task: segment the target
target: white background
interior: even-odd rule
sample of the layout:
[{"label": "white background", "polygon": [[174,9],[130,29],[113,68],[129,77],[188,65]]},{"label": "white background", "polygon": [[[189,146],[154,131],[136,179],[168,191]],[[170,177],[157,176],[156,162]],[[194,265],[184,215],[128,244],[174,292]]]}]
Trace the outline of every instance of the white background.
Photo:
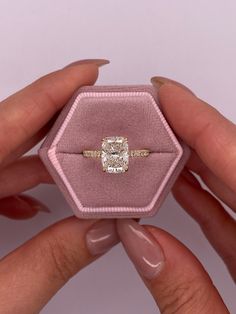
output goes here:
[{"label": "white background", "polygon": [[[212,104],[231,120],[236,122],[235,95],[236,69],[236,2],[211,0],[154,1],[102,0],[36,1],[24,0],[18,1],[0,0],[0,98],[2,99],[42,75],[63,66],[72,61],[85,58],[110,58],[111,64],[101,69],[98,84],[147,84],[152,75],[161,75],[173,78],[186,84],[201,97]],[[98,261],[85,269],[68,283],[51,301],[41,313],[52,313],[100,313],[105,314],[136,313],[157,313],[155,304],[119,245]],[[232,313],[236,313],[235,287],[223,264],[203,236],[198,226],[187,216],[170,195],[157,215],[151,219],[141,220],[160,226],[173,234],[190,248],[198,257],[210,274],[215,284]],[[17,222],[0,217],[0,252],[2,256],[53,222],[72,214],[55,186],[40,186],[30,192],[52,208],[52,214],[40,214],[31,220]]]}]

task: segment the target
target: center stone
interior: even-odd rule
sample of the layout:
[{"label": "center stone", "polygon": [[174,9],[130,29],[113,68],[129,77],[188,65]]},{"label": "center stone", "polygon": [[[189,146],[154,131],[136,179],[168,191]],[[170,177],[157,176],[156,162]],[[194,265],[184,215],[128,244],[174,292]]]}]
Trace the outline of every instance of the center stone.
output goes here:
[{"label": "center stone", "polygon": [[103,139],[102,144],[102,150],[101,157],[103,169],[105,172],[112,173],[122,173],[128,170],[129,156],[128,142],[127,138],[123,137],[113,136],[115,137],[107,137]]}]

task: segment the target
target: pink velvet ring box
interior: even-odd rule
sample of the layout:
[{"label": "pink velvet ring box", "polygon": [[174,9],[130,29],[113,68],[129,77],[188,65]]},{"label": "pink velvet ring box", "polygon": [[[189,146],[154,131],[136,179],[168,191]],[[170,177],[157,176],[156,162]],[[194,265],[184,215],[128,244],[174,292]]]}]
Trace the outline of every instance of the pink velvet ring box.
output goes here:
[{"label": "pink velvet ring box", "polygon": [[[79,89],[63,109],[39,150],[39,155],[46,167],[76,216],[82,218],[136,218],[153,216],[160,207],[188,159],[190,154],[190,149],[171,129],[162,112],[158,100],[158,90],[151,85],[131,85],[127,86],[85,86]],[[129,164],[128,171],[116,174],[104,172],[101,163],[101,158],[86,158],[83,154],[83,150],[94,150],[101,149],[102,139],[111,136],[120,136],[128,138],[129,150],[138,149],[148,149],[151,153],[146,157],[129,158]]]}]

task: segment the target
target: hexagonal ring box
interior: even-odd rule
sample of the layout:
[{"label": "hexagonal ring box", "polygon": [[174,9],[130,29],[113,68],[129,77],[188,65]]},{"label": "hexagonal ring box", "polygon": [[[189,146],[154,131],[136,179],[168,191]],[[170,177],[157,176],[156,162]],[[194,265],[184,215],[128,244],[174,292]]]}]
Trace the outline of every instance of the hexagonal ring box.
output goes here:
[{"label": "hexagonal ring box", "polygon": [[162,204],[189,157],[190,149],[181,139],[176,136],[164,117],[158,102],[157,91],[152,85],[131,85],[127,86],[86,86],[79,88],[63,109],[39,150],[40,157],[76,216],[83,218],[135,218],[151,216],[155,214]]}]

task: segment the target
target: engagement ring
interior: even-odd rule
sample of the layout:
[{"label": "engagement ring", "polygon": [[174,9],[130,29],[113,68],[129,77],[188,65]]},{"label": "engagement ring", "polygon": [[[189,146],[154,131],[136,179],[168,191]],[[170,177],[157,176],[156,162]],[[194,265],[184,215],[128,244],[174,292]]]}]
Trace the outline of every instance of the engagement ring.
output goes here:
[{"label": "engagement ring", "polygon": [[83,157],[94,158],[101,158],[102,166],[104,171],[108,173],[125,173],[128,169],[129,161],[129,157],[146,157],[149,155],[150,151],[146,149],[129,150],[128,139],[124,137],[118,136],[111,137],[105,137],[102,142],[101,150],[83,150]]}]

